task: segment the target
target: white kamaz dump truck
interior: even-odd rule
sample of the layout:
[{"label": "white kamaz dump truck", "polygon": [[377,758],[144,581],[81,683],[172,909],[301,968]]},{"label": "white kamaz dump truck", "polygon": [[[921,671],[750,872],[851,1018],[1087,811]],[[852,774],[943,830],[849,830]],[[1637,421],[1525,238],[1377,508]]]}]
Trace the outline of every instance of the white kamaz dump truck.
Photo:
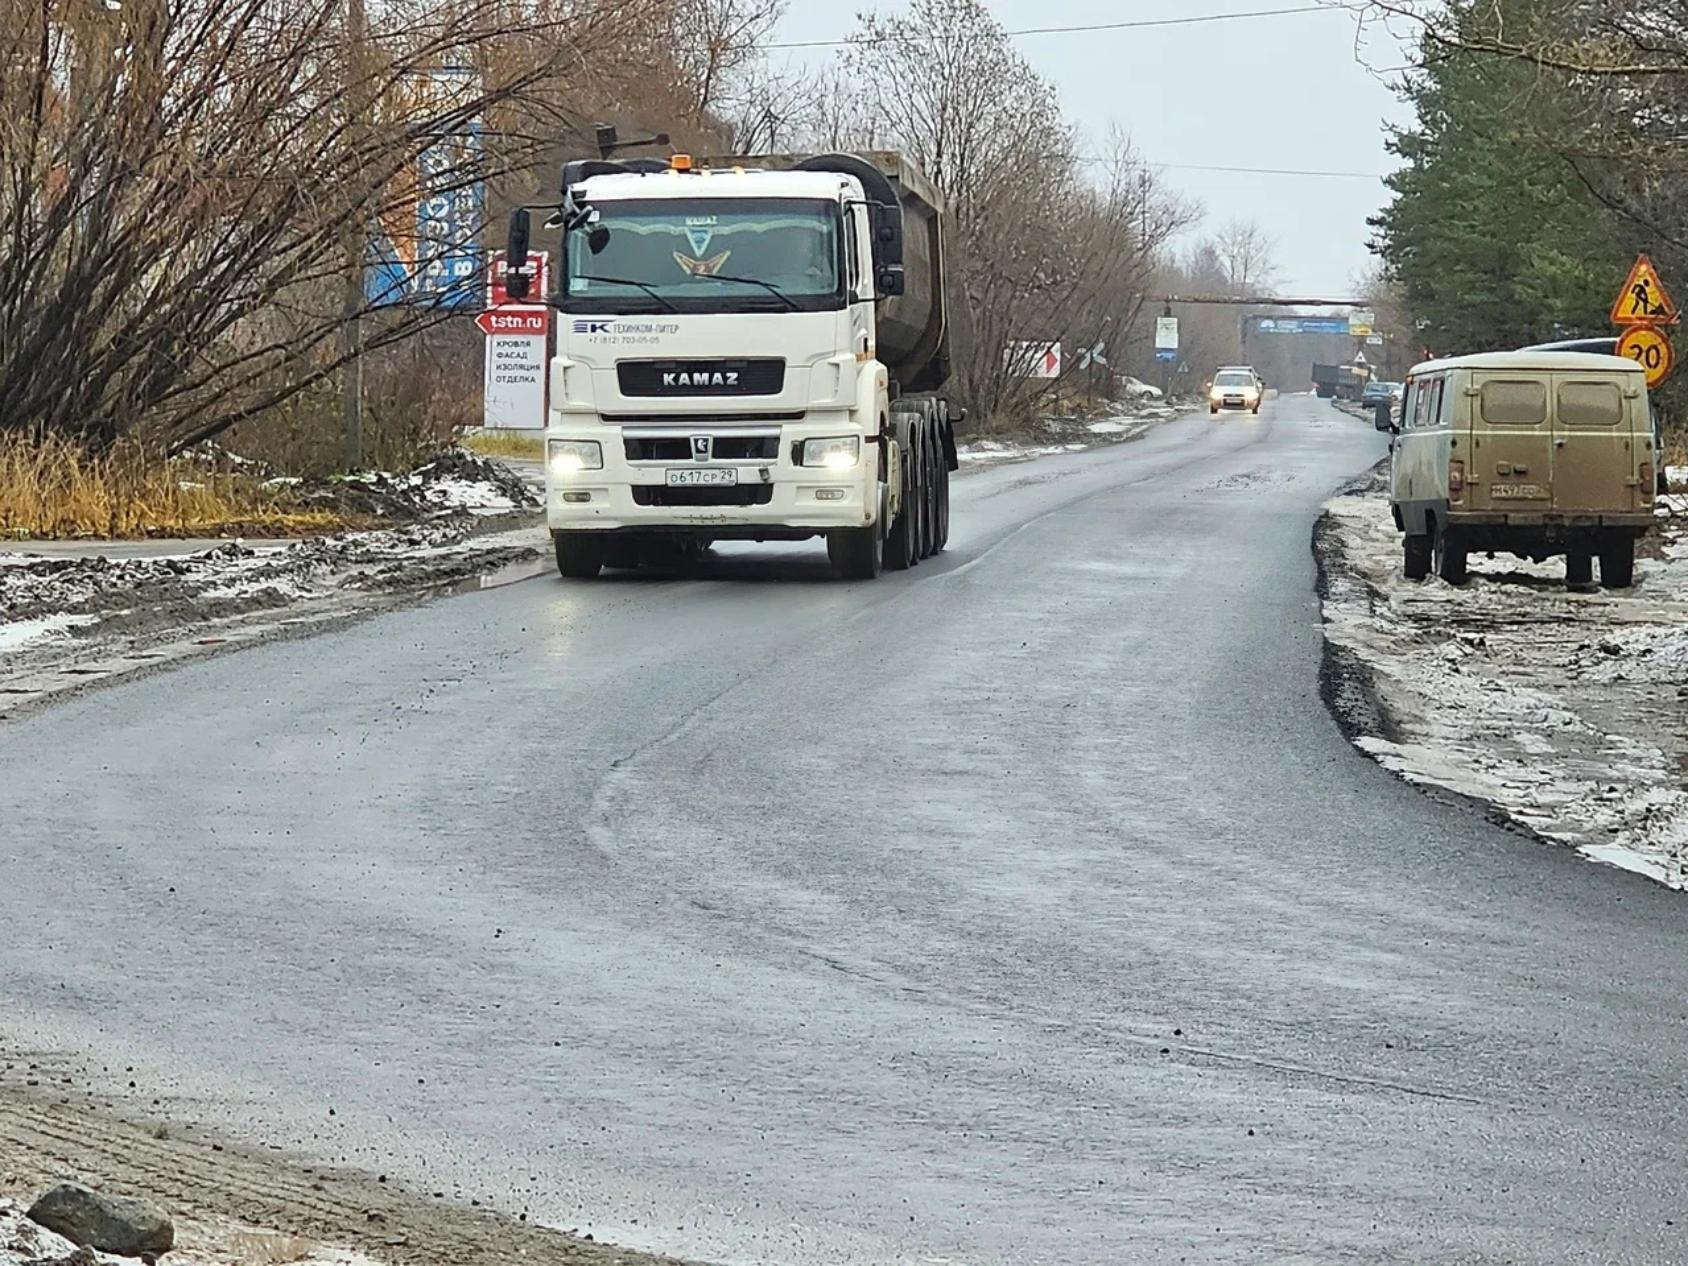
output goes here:
[{"label": "white kamaz dump truck", "polygon": [[[560,314],[546,431],[547,513],[561,575],[580,579],[725,540],[788,541],[824,536],[832,563],[843,576],[862,580],[943,550],[949,533],[949,474],[957,467],[953,412],[937,393],[948,377],[940,199],[922,175],[893,153],[571,162],[564,167],[562,200],[548,226],[561,231],[561,262],[549,302]],[[512,298],[525,297],[530,228],[526,209],[512,213],[508,254]]]}]

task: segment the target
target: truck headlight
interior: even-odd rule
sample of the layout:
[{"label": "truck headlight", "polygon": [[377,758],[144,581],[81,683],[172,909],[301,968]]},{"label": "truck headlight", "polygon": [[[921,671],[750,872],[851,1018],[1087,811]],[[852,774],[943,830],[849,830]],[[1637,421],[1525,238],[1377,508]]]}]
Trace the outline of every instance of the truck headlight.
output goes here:
[{"label": "truck headlight", "polygon": [[550,439],[547,444],[547,461],[549,472],[555,476],[567,476],[583,470],[593,470],[602,469],[603,463],[600,443],[596,441]]},{"label": "truck headlight", "polygon": [[860,452],[860,439],[856,436],[843,436],[804,440],[801,452],[801,464],[806,467],[824,467],[830,469],[846,469],[857,465]]}]

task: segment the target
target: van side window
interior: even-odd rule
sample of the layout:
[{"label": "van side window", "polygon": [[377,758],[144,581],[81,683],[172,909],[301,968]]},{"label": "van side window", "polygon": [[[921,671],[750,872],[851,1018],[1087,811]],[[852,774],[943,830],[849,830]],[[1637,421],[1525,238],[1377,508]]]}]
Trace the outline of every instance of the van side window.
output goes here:
[{"label": "van side window", "polygon": [[1616,426],[1623,418],[1623,399],[1617,383],[1593,381],[1566,381],[1559,384],[1557,404],[1559,422],[1572,426]]},{"label": "van side window", "polygon": [[1414,411],[1419,393],[1419,385],[1414,381],[1408,381],[1405,388],[1400,414],[1400,427],[1405,428],[1411,428],[1413,420]]},{"label": "van side window", "polygon": [[1434,424],[1434,407],[1432,402],[1439,398],[1442,382],[1441,378],[1427,382],[1421,381],[1417,384],[1417,396],[1412,424],[1416,428],[1424,428]]},{"label": "van side window", "polygon": [[1490,425],[1511,426],[1539,425],[1546,420],[1547,410],[1546,383],[1539,379],[1492,379],[1483,383],[1480,389],[1480,407],[1483,420]]},{"label": "van side window", "polygon": [[1454,405],[1457,395],[1449,379],[1443,379],[1439,385],[1437,404],[1437,424],[1439,428],[1448,429],[1453,425]]}]

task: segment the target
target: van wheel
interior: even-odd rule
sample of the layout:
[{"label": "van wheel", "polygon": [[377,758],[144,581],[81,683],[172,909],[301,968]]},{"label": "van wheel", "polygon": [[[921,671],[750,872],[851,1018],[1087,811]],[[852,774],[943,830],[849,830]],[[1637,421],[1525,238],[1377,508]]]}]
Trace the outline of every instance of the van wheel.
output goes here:
[{"label": "van wheel", "polygon": [[595,533],[558,531],[552,534],[557,568],[561,576],[572,579],[591,579],[598,576],[604,564],[604,545]]},{"label": "van wheel", "polygon": [[1426,534],[1407,534],[1404,539],[1404,552],[1403,573],[1406,579],[1418,581],[1424,579],[1429,575],[1432,559],[1431,537]]},{"label": "van wheel", "polygon": [[1593,574],[1592,555],[1585,551],[1573,551],[1566,554],[1566,585],[1568,589],[1585,590],[1593,587]]},{"label": "van wheel", "polygon": [[1620,539],[1610,539],[1604,542],[1599,554],[1601,586],[1608,589],[1629,588],[1633,584],[1635,541],[1633,537],[1625,537]]},{"label": "van wheel", "polygon": [[1434,549],[1436,574],[1445,582],[1455,585],[1462,585],[1468,580],[1468,552],[1466,543],[1457,536],[1443,528],[1436,533]]},{"label": "van wheel", "polygon": [[1218,405],[1210,405],[1210,415],[1217,415],[1219,411]]}]

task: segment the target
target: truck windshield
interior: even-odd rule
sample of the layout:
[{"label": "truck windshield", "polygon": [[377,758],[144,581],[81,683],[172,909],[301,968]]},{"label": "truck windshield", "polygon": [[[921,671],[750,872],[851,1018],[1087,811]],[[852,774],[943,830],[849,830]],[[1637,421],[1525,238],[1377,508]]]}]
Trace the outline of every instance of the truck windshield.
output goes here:
[{"label": "truck windshield", "polygon": [[605,313],[664,308],[685,312],[737,312],[796,309],[819,312],[844,306],[844,288],[841,283],[839,207],[832,202],[795,199],[711,199],[688,203],[668,198],[596,202],[599,252],[591,251],[592,229],[580,228],[567,235],[564,305],[568,311]]}]

